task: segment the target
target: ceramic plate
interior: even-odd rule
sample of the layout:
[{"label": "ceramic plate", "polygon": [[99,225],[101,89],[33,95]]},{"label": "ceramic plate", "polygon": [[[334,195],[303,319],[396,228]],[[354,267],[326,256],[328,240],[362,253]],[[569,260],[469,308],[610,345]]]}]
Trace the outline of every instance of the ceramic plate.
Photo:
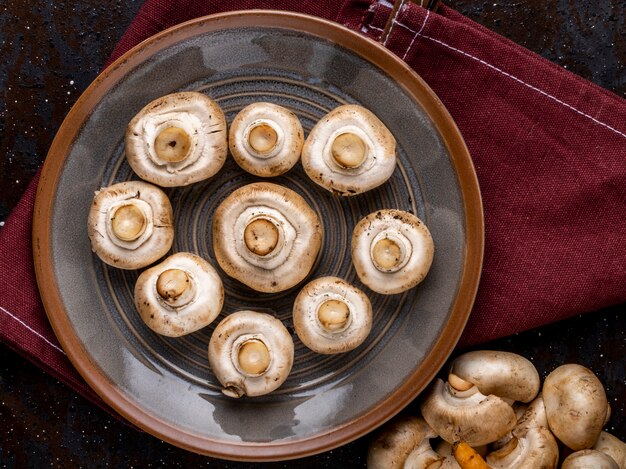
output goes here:
[{"label": "ceramic plate", "polygon": [[[34,232],[35,260],[40,291],[52,326],[71,361],[96,392],[122,415],[154,435],[183,448],[221,458],[256,461],[295,458],[332,449],[365,434],[397,413],[429,383],[451,352],[467,320],[478,283],[482,259],[483,231],[480,195],[471,161],[457,128],[435,95],[405,64],[381,46],[337,24],[297,14],[255,11],[225,14],[192,21],[163,32],[139,45],[109,67],[82,95],[63,123],[46,160],[37,196]],[[135,177],[124,159],[123,137],[127,123],[150,100],[182,89],[204,92],[222,105],[229,123],[240,109],[254,101],[270,101],[287,107],[299,116],[306,134],[325,113],[343,103],[359,103],[374,112],[389,128],[398,141],[399,164],[390,180],[378,189],[347,199],[332,195],[309,180],[300,165],[273,181],[300,193],[320,215],[326,230],[321,253],[309,278],[330,275],[341,277],[365,290],[374,306],[374,328],[365,343],[347,354],[325,356],[312,353],[295,337],[295,365],[284,386],[268,396],[235,400],[222,395],[208,364],[207,345],[215,324],[177,340],[156,335],[141,322],[132,301],[133,284],[140,272],[112,269],[92,254],[86,231],[87,214],[95,189]],[[409,210],[426,222],[437,246],[433,266],[425,282],[405,294],[387,296],[375,294],[360,283],[351,264],[349,249],[352,228],[361,217],[382,207]],[[243,172],[231,159],[212,179],[186,187],[167,190],[174,208],[176,235],[172,250],[196,252],[217,267],[212,249],[211,222],[215,208],[232,190],[259,179]],[[277,294],[259,294],[224,276],[226,299],[220,319],[241,308],[273,313],[292,331],[291,307],[299,287]]]}]

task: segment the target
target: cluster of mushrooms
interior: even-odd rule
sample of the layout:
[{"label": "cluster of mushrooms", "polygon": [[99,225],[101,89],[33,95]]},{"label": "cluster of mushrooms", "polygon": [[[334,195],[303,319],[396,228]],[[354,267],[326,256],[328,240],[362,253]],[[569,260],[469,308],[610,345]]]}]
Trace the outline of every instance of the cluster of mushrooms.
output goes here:
[{"label": "cluster of mushrooms", "polygon": [[[383,184],[392,174],[396,165],[396,143],[392,134],[374,114],[359,105],[340,105],[322,118],[306,137],[297,116],[287,109],[272,103],[254,103],[239,111],[228,131],[225,116],[218,104],[202,93],[180,92],[159,98],[145,106],[129,123],[124,141],[128,164],[143,181],[127,181],[97,190],[88,218],[88,232],[94,252],[107,264],[122,269],[142,269],[158,261],[171,249],[174,233],[172,205],[160,187],[184,186],[215,176],[230,153],[241,169],[260,177],[275,177],[291,169],[300,160],[310,179],[335,194],[351,197]],[[217,207],[212,220],[214,257],[225,274],[260,292],[273,293],[293,288],[309,275],[322,245],[323,227],[318,215],[300,195],[287,188],[269,182],[257,182],[236,189]],[[208,347],[209,362],[227,397],[260,396],[277,389],[286,379],[293,365],[294,343],[286,327],[272,315],[246,310],[231,313],[216,326]],[[193,253],[178,252],[140,273],[133,292],[136,307],[145,324],[157,333],[172,337],[186,335],[210,324],[218,317],[224,302],[224,288],[217,270],[206,260]],[[351,248],[352,260],[361,282],[380,294],[396,294],[412,288],[424,279],[432,263],[434,244],[428,229],[414,214],[394,209],[384,209],[368,215],[354,227]],[[366,294],[341,278],[321,276],[304,285],[293,304],[294,330],[304,345],[321,355],[351,351],[365,340],[372,327],[372,306]]]},{"label": "cluster of mushrooms", "polygon": [[446,383],[437,378],[421,397],[421,416],[400,416],[384,425],[370,443],[367,460],[368,469],[441,469],[445,468],[480,469],[626,469],[626,444],[602,429],[610,417],[610,408],[602,384],[592,371],[578,364],[566,364],[555,369],[545,379],[542,388],[538,372],[530,361],[519,355],[507,352],[482,350],[465,353],[451,362]]}]

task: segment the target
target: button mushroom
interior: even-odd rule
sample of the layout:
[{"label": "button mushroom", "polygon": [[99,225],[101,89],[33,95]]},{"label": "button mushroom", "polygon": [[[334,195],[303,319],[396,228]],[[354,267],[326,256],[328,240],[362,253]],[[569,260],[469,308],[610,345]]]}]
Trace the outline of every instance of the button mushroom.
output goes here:
[{"label": "button mushroom", "polygon": [[578,451],[571,454],[564,460],[561,466],[561,469],[620,469],[618,465],[610,456],[598,451],[589,449]]},{"label": "button mushroom", "polygon": [[426,421],[436,433],[449,443],[463,440],[473,447],[484,445],[495,441],[501,438],[513,429],[516,423],[515,413],[511,405],[499,397],[492,395],[487,396],[481,393],[475,385],[463,390],[457,390],[450,384],[438,379],[431,384],[427,391],[421,404],[422,415]]},{"label": "button mushroom", "polygon": [[206,179],[216,174],[224,164],[227,154],[227,137],[225,116],[218,104],[204,94],[196,92],[180,92],[161,97],[149,103],[129,122],[125,137],[125,147],[128,163],[138,176],[143,179],[164,187],[183,186]]},{"label": "button mushroom", "polygon": [[300,195],[287,188],[272,183],[253,183],[235,190],[218,206],[213,219],[213,243],[216,259],[226,274],[261,292],[279,292],[290,288],[302,281],[309,273],[320,249],[323,230],[319,217]]},{"label": "button mushroom", "polygon": [[592,449],[602,452],[613,458],[621,469],[626,469],[626,444],[614,436],[608,433],[603,431],[594,445]]},{"label": "button mushroom", "polygon": [[296,115],[284,107],[266,102],[257,102],[247,106],[239,112],[232,122],[229,132],[229,145],[232,156],[240,167],[251,174],[263,177],[270,177],[277,176],[286,172],[294,166],[299,160],[304,140],[302,126]]},{"label": "button mushroom", "polygon": [[304,144],[302,151],[302,163],[305,171],[314,182],[338,195],[348,196],[362,193],[383,184],[393,173],[396,163],[396,141],[390,131],[373,113],[361,106],[355,105],[344,105],[336,108],[324,116],[312,129]]},{"label": "button mushroom", "polygon": [[92,249],[102,261],[112,266],[123,269],[136,269],[147,266],[164,256],[172,245],[174,233],[172,207],[166,194],[160,189],[150,184],[139,181],[128,181],[115,184],[95,192],[95,196],[88,215],[88,233]]},{"label": "button mushroom", "polygon": [[382,294],[393,294],[405,291],[415,286],[425,278],[431,266],[434,253],[434,244],[430,232],[422,221],[411,213],[394,209],[384,209],[370,214],[358,222],[354,229],[351,244],[352,260],[360,280],[372,290]]},{"label": "button mushroom", "polygon": [[364,341],[370,332],[372,324],[372,310],[370,301],[362,291],[337,277],[322,277],[314,280],[305,285],[296,298],[293,310],[293,318],[295,331],[305,346],[318,353],[325,354],[331,354],[344,352],[354,349]]},{"label": "button mushroom", "polygon": [[528,407],[525,413],[512,431],[512,435],[508,442],[498,449],[488,454],[486,460],[490,467],[497,469],[514,469],[522,467],[534,468],[553,469],[557,467],[559,454],[557,442],[548,428],[544,405],[541,397],[537,397]]},{"label": "button mushroom", "polygon": [[591,370],[577,364],[567,364],[559,367],[550,373],[545,379],[542,392],[549,426],[554,435],[567,446],[575,451],[592,447],[597,440],[606,419],[608,404],[605,392],[602,384]]},{"label": "button mushroom", "polygon": [[455,388],[460,389],[464,386],[476,385],[482,394],[492,394],[515,401],[527,403],[534,399],[537,395],[541,385],[539,375],[533,364],[521,355],[508,352],[484,350],[478,350],[465,353],[456,358],[451,364],[448,382],[456,381]]},{"label": "button mushroom", "polygon": [[461,467],[457,462],[453,455],[452,445],[442,440],[433,451],[429,441],[424,441],[419,447],[412,451],[406,460],[403,469],[461,469]]},{"label": "button mushroom", "polygon": [[367,457],[367,465],[368,469],[402,469],[410,454],[418,448],[430,447],[428,439],[436,436],[434,432],[423,419],[411,416],[401,416],[395,418],[381,428],[369,445]]},{"label": "button mushroom", "polygon": [[137,279],[134,292],[134,301],[142,320],[155,332],[166,336],[177,337],[196,331],[210,324],[218,315],[222,308],[224,297],[222,282],[214,268],[205,259],[190,253],[176,253],[157,265],[144,271]]},{"label": "button mushroom", "polygon": [[293,364],[294,354],[294,345],[290,334],[281,321],[268,314],[246,310],[230,314],[218,324],[211,337],[208,349],[208,355],[211,368],[223,387],[222,392],[229,397],[238,398],[244,396],[260,396],[271,392],[281,386],[288,376]]}]

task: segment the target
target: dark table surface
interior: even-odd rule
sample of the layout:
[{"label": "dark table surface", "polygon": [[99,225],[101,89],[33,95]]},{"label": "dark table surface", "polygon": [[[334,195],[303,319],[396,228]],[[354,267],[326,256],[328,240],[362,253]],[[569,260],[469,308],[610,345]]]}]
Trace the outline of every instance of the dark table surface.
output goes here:
[{"label": "dark table surface", "polygon": [[[4,0],[0,5],[0,217],[1,227],[44,158],[54,135],[73,103],[95,77],[141,5],[138,1],[89,0],[62,2]],[[0,463],[1,467],[189,467],[204,465],[227,468],[245,468],[252,464],[226,462],[186,452],[131,428],[99,409],[4,346],[0,345]],[[626,96],[626,0],[525,0],[450,0],[447,4],[478,22],[577,74],[621,96]],[[485,348],[517,352],[532,360],[543,378],[555,367],[568,362],[580,363],[592,369],[604,383],[613,412],[605,429],[626,441],[626,305],[617,305],[600,311],[593,312],[556,324],[485,344]],[[298,467],[364,467],[367,441],[365,437],[330,452],[297,461]],[[296,462],[258,464],[267,468],[294,467]]]}]

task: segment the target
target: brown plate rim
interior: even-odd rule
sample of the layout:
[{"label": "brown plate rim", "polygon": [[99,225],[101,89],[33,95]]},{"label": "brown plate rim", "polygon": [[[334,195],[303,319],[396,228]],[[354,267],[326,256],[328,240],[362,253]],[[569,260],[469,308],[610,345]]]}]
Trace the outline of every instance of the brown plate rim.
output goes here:
[{"label": "brown plate rim", "polygon": [[[41,173],[36,196],[33,223],[33,251],[36,277],[45,310],[54,331],[69,359],[87,382],[104,401],[129,421],[153,435],[177,446],[195,452],[224,459],[244,461],[273,461],[299,458],[330,450],[361,437],[397,414],[423,390],[443,365],[455,346],[467,322],[475,297],[482,267],[484,240],[484,227],[482,205],[478,183],[469,152],[455,123],[437,96],[409,66],[381,45],[337,23],[304,14],[269,10],[246,10],[217,14],[195,19],[170,28],[147,39],[124,54],[99,75],[80,97],[67,115],[50,148]],[[82,345],[64,308],[54,273],[51,241],[52,211],[58,182],[67,154],[93,108],[107,92],[134,67],[164,48],[201,34],[227,29],[244,27],[266,27],[306,33],[332,42],[351,51],[389,74],[424,108],[444,142],[456,170],[463,203],[465,226],[465,256],[460,285],[448,321],[424,362],[385,400],[348,423],[303,439],[259,444],[217,441],[179,428],[162,420],[122,393],[115,383],[109,381]]]}]

